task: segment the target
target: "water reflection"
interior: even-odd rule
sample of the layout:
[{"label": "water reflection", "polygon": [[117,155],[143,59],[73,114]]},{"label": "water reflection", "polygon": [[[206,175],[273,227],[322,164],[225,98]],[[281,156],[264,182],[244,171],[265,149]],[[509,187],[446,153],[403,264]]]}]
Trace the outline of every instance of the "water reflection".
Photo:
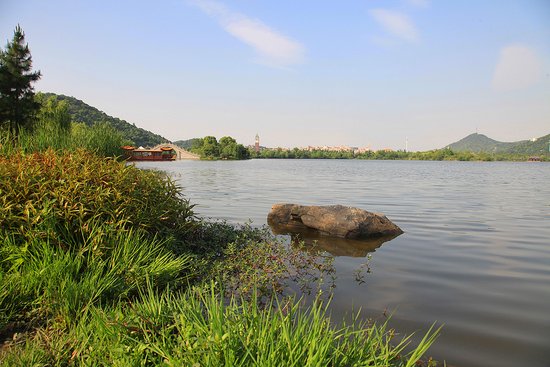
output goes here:
[{"label": "water reflection", "polygon": [[362,257],[366,257],[369,253],[373,252],[384,243],[396,238],[400,234],[389,236],[383,236],[359,240],[355,239],[347,239],[335,237],[330,237],[319,234],[317,230],[289,230],[289,226],[278,226],[270,224],[272,232],[277,235],[289,235],[293,246],[302,247],[309,252],[316,254],[323,252],[327,252],[333,256]]}]

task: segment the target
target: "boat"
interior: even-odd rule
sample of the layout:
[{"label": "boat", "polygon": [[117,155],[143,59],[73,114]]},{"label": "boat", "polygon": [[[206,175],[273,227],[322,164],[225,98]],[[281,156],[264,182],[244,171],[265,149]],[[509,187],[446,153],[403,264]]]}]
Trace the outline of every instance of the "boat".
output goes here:
[{"label": "boat", "polygon": [[158,149],[147,149],[141,146],[137,148],[130,146],[123,146],[124,155],[128,161],[171,161],[176,160],[177,155],[175,150],[170,147],[161,147]]}]

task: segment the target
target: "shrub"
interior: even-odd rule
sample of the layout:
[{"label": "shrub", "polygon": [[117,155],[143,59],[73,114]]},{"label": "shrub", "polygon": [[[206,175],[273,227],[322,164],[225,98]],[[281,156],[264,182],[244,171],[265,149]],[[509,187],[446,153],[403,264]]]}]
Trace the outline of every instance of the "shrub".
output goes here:
[{"label": "shrub", "polygon": [[167,233],[181,240],[192,226],[193,210],[188,201],[180,196],[179,189],[165,174],[154,171],[144,171],[109,158],[101,158],[82,149],[61,154],[49,149],[44,152],[31,154],[15,153],[8,158],[0,157],[0,227],[4,233],[10,233],[22,240],[37,237],[64,245],[68,243],[79,243],[77,239],[98,238],[97,234],[90,236],[95,228],[94,223],[100,223],[118,230],[135,229],[139,228],[153,234]]}]

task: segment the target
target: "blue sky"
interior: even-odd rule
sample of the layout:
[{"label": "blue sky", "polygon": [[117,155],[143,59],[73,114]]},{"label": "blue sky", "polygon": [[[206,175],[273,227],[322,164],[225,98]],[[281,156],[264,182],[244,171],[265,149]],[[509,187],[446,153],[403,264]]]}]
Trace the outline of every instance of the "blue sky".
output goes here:
[{"label": "blue sky", "polygon": [[257,132],[265,146],[348,145],[362,147],[403,149],[407,137],[410,150],[424,150],[442,147],[476,131],[502,141],[524,140],[550,133],[550,0],[494,1],[446,0],[354,1],[266,1],[244,0],[222,1],[192,0],[140,1],[45,1],[1,0],[0,5],[0,40],[3,46],[12,36],[14,27],[19,23],[25,31],[36,68],[42,70],[43,78],[36,85],[37,90],[71,95],[110,114],[174,140],[210,135],[218,136],[231,135],[244,144],[252,144]]}]

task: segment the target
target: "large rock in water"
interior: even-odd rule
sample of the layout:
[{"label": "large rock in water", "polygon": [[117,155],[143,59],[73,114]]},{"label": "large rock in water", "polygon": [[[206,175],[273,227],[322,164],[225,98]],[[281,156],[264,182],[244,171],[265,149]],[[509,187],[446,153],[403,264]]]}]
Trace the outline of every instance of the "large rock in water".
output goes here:
[{"label": "large rock in water", "polygon": [[305,206],[293,204],[274,204],[268,216],[268,224],[275,227],[284,228],[290,231],[295,230],[316,230],[321,234],[344,238],[357,239],[381,236],[394,236],[404,233],[401,229],[382,214],[372,213],[361,209],[339,205],[325,206]]}]

